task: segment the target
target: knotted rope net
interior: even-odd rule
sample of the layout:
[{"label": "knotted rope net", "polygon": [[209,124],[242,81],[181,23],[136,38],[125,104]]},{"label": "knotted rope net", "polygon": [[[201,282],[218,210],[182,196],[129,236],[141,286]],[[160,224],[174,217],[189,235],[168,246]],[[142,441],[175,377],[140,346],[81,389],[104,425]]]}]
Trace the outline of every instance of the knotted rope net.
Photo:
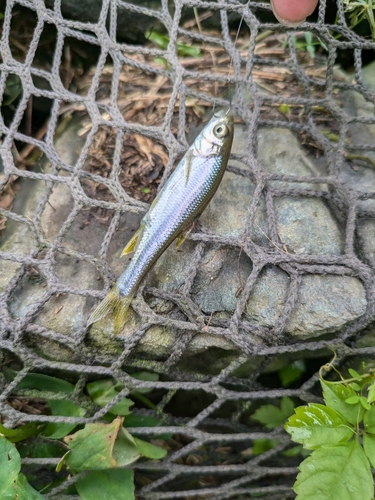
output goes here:
[{"label": "knotted rope net", "polygon": [[[328,15],[326,0],[321,0],[313,22],[305,22],[299,31],[288,29],[275,22],[268,3],[228,1],[175,0],[173,6],[164,0],[157,11],[118,0],[103,0],[97,20],[77,21],[64,14],[62,2],[8,0],[5,7],[1,43],[0,92],[2,96],[0,210],[4,244],[0,248],[3,276],[0,299],[0,323],[3,372],[16,368],[12,376],[2,378],[0,408],[3,421],[9,428],[25,422],[65,422],[83,424],[98,421],[110,408],[133,390],[149,389],[155,397],[154,408],[136,407],[134,414],[159,417],[160,425],[139,427],[136,432],[149,438],[166,434],[174,437],[165,460],[134,462],[137,498],[165,499],[170,498],[291,498],[298,459],[281,456],[291,443],[281,427],[269,432],[249,417],[261,403],[279,402],[284,395],[300,402],[320,401],[317,388],[319,364],[330,357],[326,345],[335,346],[338,366],[353,358],[373,357],[375,350],[360,343],[375,317],[375,254],[358,227],[374,218],[374,191],[348,183],[341,175],[348,161],[356,161],[360,168],[373,169],[375,142],[354,143],[349,137],[353,126],[375,127],[374,113],[348,113],[340,96],[354,94],[373,107],[375,91],[363,82],[363,58],[375,48],[375,42],[352,31],[341,0],[337,0],[333,15]],[[108,340],[116,345],[115,353],[93,338],[85,322],[116,276],[107,256],[119,250],[115,232],[124,219],[140,219],[188,145],[188,133],[213,106],[229,106],[228,81],[238,122],[245,124],[246,138],[242,152],[233,152],[227,171],[252,183],[254,188],[239,236],[217,234],[201,222],[187,239],[192,248],[183,285],[172,291],[145,280],[133,304],[139,319],[132,333]],[[291,337],[287,325],[298,303],[304,278],[311,275],[355,277],[363,288],[363,307],[357,316],[325,337],[314,339]],[[344,238],[341,254],[292,252],[281,236],[275,205],[281,198],[322,199],[335,218]],[[124,389],[103,408],[96,408],[84,417],[66,417],[30,409],[28,392],[17,393],[16,388],[28,374],[38,372],[65,378],[76,383],[72,401],[81,402],[87,381],[110,377],[124,384]],[[234,310],[221,317],[201,309],[193,293],[198,271],[209,248],[226,248],[251,260],[251,268],[236,293]],[[289,175],[265,169],[258,154],[259,131],[276,128],[291,131],[307,151],[324,159],[324,167],[315,175]],[[261,272],[276,267],[287,274],[289,282],[280,313],[272,326],[259,324],[245,314]],[[291,360],[306,357],[316,358],[301,384],[288,388],[268,382],[278,359]],[[118,19],[126,15],[152,20],[145,45],[124,43],[119,34]],[[141,342],[154,327],[169,327],[174,340],[163,355],[142,355]],[[41,313],[59,317],[61,296],[82,303],[80,320],[73,325],[40,322]],[[72,73],[70,65],[75,44],[90,47],[97,56],[96,64],[81,81]],[[65,259],[75,259],[78,271],[92,265],[101,281],[89,286],[75,279],[70,284],[61,278],[60,267]],[[211,370],[204,361],[195,365],[189,347],[197,336],[205,334],[212,338],[208,350],[220,360]],[[11,34],[21,7],[36,19],[27,44],[20,50]],[[78,223],[92,231],[102,223],[101,239],[77,248],[66,243],[72,227]],[[79,117],[71,160],[57,148],[63,122]],[[30,122],[32,102],[48,101],[49,119],[34,134]],[[9,224],[28,234],[29,245],[22,253],[6,243]],[[23,458],[24,467],[38,467],[47,474],[56,466],[56,458]],[[345,79],[336,67],[343,50],[352,53],[354,73]],[[22,211],[16,200],[31,193],[36,184],[43,186],[31,212]],[[258,439],[277,439],[277,446],[257,456],[246,453]],[[64,217],[47,237],[42,220],[47,210]],[[263,202],[267,220],[259,240],[254,237],[257,210]],[[69,498],[62,492],[77,479],[73,476],[47,494],[47,498]],[[66,210],[51,199],[58,188],[73,200]],[[45,32],[52,29],[53,48],[42,65]],[[158,380],[140,380],[131,374],[142,369],[158,374]],[[72,361],[59,359],[58,349],[39,349],[41,345],[53,345],[71,352]],[[317,52],[315,60],[298,50],[300,41]],[[205,27],[204,19],[212,16],[218,19],[218,29]],[[30,300],[21,293],[26,285],[38,288]],[[226,349],[212,347],[218,339],[228,341]],[[234,37],[242,16],[243,26],[237,43]],[[165,44],[151,45],[156,33]],[[167,305],[165,311],[153,309],[155,303]],[[322,117],[330,132],[321,129]],[[194,411],[189,407],[192,400],[198,401]]]}]

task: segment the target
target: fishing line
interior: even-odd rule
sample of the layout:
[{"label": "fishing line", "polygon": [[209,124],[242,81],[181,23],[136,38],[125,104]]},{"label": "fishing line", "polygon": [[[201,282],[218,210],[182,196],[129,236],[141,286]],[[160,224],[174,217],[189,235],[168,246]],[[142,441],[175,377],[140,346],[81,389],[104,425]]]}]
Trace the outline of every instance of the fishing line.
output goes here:
[{"label": "fishing line", "polygon": [[[242,27],[245,15],[246,15],[250,0],[248,0],[246,4],[244,4],[244,8],[243,11],[237,31],[233,45],[233,49],[235,50],[236,46],[239,36],[240,31]],[[229,108],[228,113],[231,108],[232,106],[232,95],[230,82],[230,78],[232,70],[234,66],[233,61],[233,53],[230,58],[230,65],[228,75],[228,84],[229,104]]]}]

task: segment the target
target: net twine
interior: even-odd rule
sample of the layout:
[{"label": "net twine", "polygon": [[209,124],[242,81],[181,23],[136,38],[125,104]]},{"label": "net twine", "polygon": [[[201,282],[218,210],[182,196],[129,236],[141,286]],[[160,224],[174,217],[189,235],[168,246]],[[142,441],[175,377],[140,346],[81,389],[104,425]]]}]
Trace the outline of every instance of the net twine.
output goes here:
[{"label": "net twine", "polygon": [[[352,276],[359,278],[366,290],[367,308],[363,315],[336,334],[330,344],[335,346],[338,366],[351,357],[374,357],[375,347],[358,348],[359,333],[373,320],[375,312],[374,276],[375,262],[363,246],[359,257],[356,249],[360,241],[356,231],[358,220],[374,217],[374,210],[359,203],[375,198],[375,192],[361,192],[344,184],[339,177],[346,151],[375,151],[375,144],[350,145],[345,142],[351,123],[375,124],[375,117],[350,117],[341,109],[333,95],[335,89],[354,90],[373,103],[375,95],[362,81],[362,52],[375,49],[375,43],[358,36],[348,27],[341,0],[337,1],[337,24],[326,24],[326,0],[320,0],[317,22],[305,23],[302,29],[317,34],[327,47],[326,76],[324,84],[307,75],[300,66],[291,32],[278,24],[260,22],[258,14],[270,11],[269,3],[226,1],[176,0],[173,15],[163,0],[159,12],[117,0],[103,0],[97,23],[85,23],[64,18],[59,0],[49,9],[42,0],[7,0],[0,49],[0,95],[4,95],[8,74],[19,75],[23,91],[9,127],[0,117],[2,140],[0,150],[4,171],[0,184],[0,192],[13,177],[45,181],[46,189],[32,219],[0,207],[1,215],[27,226],[35,243],[27,256],[0,250],[0,259],[22,265],[0,295],[1,349],[19,357],[23,367],[12,382],[1,381],[0,410],[10,427],[22,422],[74,422],[82,424],[96,421],[133,389],[148,388],[165,390],[165,394],[154,410],[135,410],[140,414],[159,415],[164,425],[139,428],[138,433],[150,436],[162,433],[183,434],[190,442],[157,463],[135,463],[130,466],[143,475],[154,474],[149,485],[138,487],[139,498],[203,498],[228,499],[258,493],[269,499],[292,498],[291,486],[297,473],[294,467],[269,466],[269,462],[289,446],[290,441],[280,429],[270,432],[253,432],[241,419],[254,401],[278,401],[284,395],[307,402],[319,401],[315,390],[319,373],[314,374],[297,389],[268,389],[256,379],[274,359],[285,353],[298,354],[307,349],[312,353],[318,353],[327,346],[327,341],[289,343],[284,330],[297,301],[302,276],[306,274]],[[178,157],[185,149],[186,98],[192,97],[217,105],[227,105],[227,100],[189,88],[189,78],[222,83],[229,79],[236,92],[235,111],[249,127],[247,147],[242,155],[231,155],[249,166],[248,171],[229,165],[227,171],[251,178],[256,185],[242,240],[214,235],[201,224],[189,237],[196,245],[182,292],[170,293],[143,284],[133,306],[142,318],[140,329],[130,338],[124,339],[123,352],[117,357],[107,355],[95,360],[85,356],[86,328],[70,337],[37,325],[34,317],[55,294],[62,293],[101,299],[106,292],[67,286],[59,281],[56,271],[57,253],[69,255],[63,240],[83,207],[98,207],[115,211],[97,256],[76,252],[75,257],[98,266],[108,287],[113,277],[107,259],[109,247],[122,213],[145,213],[147,205],[129,196],[120,185],[118,177],[122,144],[125,133],[141,134],[163,144],[170,155],[160,185],[167,180]],[[84,418],[25,414],[6,403],[19,382],[31,371],[62,371],[78,380],[72,399],[78,403],[88,379],[112,377],[126,386],[107,406]],[[297,255],[283,252],[277,229],[274,199],[282,196],[322,198],[328,203],[345,229],[345,249],[341,256]],[[204,323],[205,316],[191,297],[191,289],[208,243],[239,249],[250,257],[253,265],[230,321]],[[327,162],[327,175],[316,177],[291,176],[266,173],[257,159],[257,133],[260,127],[284,127],[298,134],[308,134],[324,152]],[[117,104],[117,91],[122,68],[128,66],[169,78],[173,86],[162,125],[147,126],[125,121]],[[278,266],[290,276],[290,284],[283,311],[273,329],[263,328],[242,319],[246,304],[261,270],[270,265]],[[202,331],[229,339],[242,353],[216,375],[188,374],[177,366],[194,335]],[[100,47],[100,53],[89,91],[83,96],[65,88],[60,76],[65,41],[67,37]],[[62,105],[84,106],[92,123],[75,166],[60,159],[55,147],[55,136]],[[165,26],[170,41],[166,50],[119,43],[116,38],[118,9],[154,18]],[[233,69],[229,77],[211,70],[203,73],[184,67],[177,53],[177,41],[180,36],[188,37],[196,44],[216,43],[224,47],[233,62]],[[59,182],[69,187],[75,205],[53,242],[46,240],[41,227],[41,218],[53,189]],[[172,327],[177,334],[173,350],[165,362],[137,359],[132,352],[151,326],[157,324]],[[253,67],[270,65],[288,67],[302,89],[299,95],[286,97],[264,93],[254,81]],[[95,134],[103,125],[117,130],[111,175],[107,178],[88,173],[85,167]],[[228,446],[261,438],[277,439],[279,444],[274,448],[241,464],[214,464],[211,460],[215,443]],[[36,267],[47,283],[46,292],[19,320],[11,316],[9,305],[12,295],[31,267]],[[24,62],[13,57],[9,40],[13,7],[19,5],[34,11],[38,19]],[[45,137],[40,140],[19,132],[31,96],[44,97],[53,101]],[[202,390],[216,399],[194,417],[175,417],[164,409],[181,388],[185,391]],[[182,10],[193,7],[220,12],[221,39],[181,28]],[[26,346],[27,335],[47,337],[80,352],[81,363],[64,363],[45,359]],[[283,61],[258,57],[255,50],[259,33],[269,29],[287,35],[288,60]],[[34,146],[44,153],[51,165],[51,173],[18,169],[13,153],[14,140]],[[56,27],[56,44],[51,68],[47,70],[34,67],[33,62],[46,24]],[[282,103],[304,106],[305,122],[269,120],[262,114],[262,106]],[[335,144],[319,132],[312,112],[312,106],[325,106],[340,124],[339,141]],[[247,58],[240,55],[229,32],[228,13],[243,15],[250,32]],[[266,248],[255,244],[250,237],[261,196],[265,198],[269,236],[276,245]],[[338,50],[353,50],[355,74],[351,83],[333,79]],[[174,303],[186,315],[183,321],[155,314],[144,299],[146,293]],[[108,106],[98,103],[96,95],[108,55],[113,61],[112,89]],[[82,188],[80,179],[90,179],[104,184],[114,196],[114,202],[92,199]],[[214,487],[190,488],[184,484],[190,478],[211,474],[226,478]],[[233,375],[233,371],[255,355],[265,357],[246,380]],[[133,369],[152,369],[163,376],[158,382],[137,381],[127,373]],[[197,466],[175,462],[206,446],[209,459]],[[136,54],[164,58],[168,63],[169,70],[140,62],[131,57]],[[238,403],[229,418],[216,418],[211,415],[230,400]],[[26,458],[22,462],[27,467],[56,465],[59,460]],[[79,476],[74,476],[48,494],[46,498],[74,498],[60,493]],[[177,138],[171,131],[170,125],[177,106],[180,126]],[[33,76],[48,80],[50,91],[35,87]],[[245,89],[252,95],[253,107],[251,114],[244,96]],[[292,187],[275,187],[271,181],[288,181]],[[313,87],[324,87],[324,97],[315,97]],[[268,343],[254,343],[254,335],[268,338]],[[268,486],[258,485],[267,476]],[[315,189],[299,186],[307,182]],[[103,110],[110,115],[103,119]],[[326,183],[328,190],[320,189]]]}]

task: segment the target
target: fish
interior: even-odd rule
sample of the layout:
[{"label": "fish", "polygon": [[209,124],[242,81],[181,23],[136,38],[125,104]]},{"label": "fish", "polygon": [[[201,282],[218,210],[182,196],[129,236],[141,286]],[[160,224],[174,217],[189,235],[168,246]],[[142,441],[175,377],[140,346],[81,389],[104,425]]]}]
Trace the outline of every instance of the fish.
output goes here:
[{"label": "fish", "polygon": [[141,281],[157,260],[175,239],[176,247],[180,246],[198,218],[206,207],[216,191],[221,181],[227,165],[232,145],[234,130],[234,120],[229,109],[216,112],[191,145],[152,203],[150,208],[141,221],[139,228],[125,247],[121,255],[125,255],[134,252],[133,258],[107,295],[89,317],[88,326],[114,312],[114,333],[118,335],[126,322],[129,307]]}]

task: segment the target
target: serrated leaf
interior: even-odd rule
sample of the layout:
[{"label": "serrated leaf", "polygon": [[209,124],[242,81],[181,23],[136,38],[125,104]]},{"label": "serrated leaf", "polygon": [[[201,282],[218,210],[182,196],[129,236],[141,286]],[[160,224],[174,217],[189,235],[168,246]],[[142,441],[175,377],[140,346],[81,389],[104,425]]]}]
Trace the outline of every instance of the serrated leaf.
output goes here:
[{"label": "serrated leaf", "polygon": [[374,485],[369,463],[363,450],[357,440],[334,446],[325,446],[314,451],[308,458],[303,461],[299,467],[300,471],[293,489],[297,494],[297,500],[332,500],[336,499],[345,500],[372,500],[374,495]]},{"label": "serrated leaf", "polygon": [[83,478],[78,480],[75,484],[81,499],[84,500],[103,500],[107,499],[114,500],[134,500],[134,474],[132,470],[122,469],[110,469],[90,472]]},{"label": "serrated leaf", "polygon": [[[100,407],[104,407],[113,400],[114,397],[118,396],[119,392],[124,388],[124,386],[110,379],[105,379],[92,382],[87,384],[86,388],[93,401]],[[130,407],[135,403],[129,399],[125,397],[109,409],[109,412],[115,415],[127,416],[131,414]]]},{"label": "serrated leaf", "polygon": [[340,442],[348,440],[353,435],[354,431],[342,416],[332,409],[320,404],[310,404],[307,406],[301,406],[295,409],[295,415],[291,416],[285,426],[286,431],[290,434],[293,441],[303,444],[308,449],[315,449],[321,446],[336,444]]},{"label": "serrated leaf", "polygon": [[363,438],[363,447],[367,457],[369,460],[372,467],[375,468],[375,437],[364,433]]},{"label": "serrated leaf", "polygon": [[[82,417],[86,414],[86,410],[69,400],[48,400],[48,403],[51,409],[51,414],[59,416],[73,416]],[[52,422],[47,424],[44,433],[48,438],[53,439],[60,439],[64,437],[71,432],[78,425],[74,423],[62,423],[64,422],[56,423]]]},{"label": "serrated leaf", "polygon": [[368,403],[373,403],[375,400],[375,384],[373,384],[369,387],[368,391],[368,395],[367,399]]},{"label": "serrated leaf", "polygon": [[[278,371],[283,387],[287,387],[294,382],[300,379],[303,374],[306,370],[306,368],[304,360],[297,360],[289,364],[284,366]],[[280,106],[279,110],[282,107]]]},{"label": "serrated leaf", "polygon": [[273,405],[264,405],[257,409],[251,417],[252,419],[256,420],[266,427],[269,428],[275,428],[285,423],[285,421],[293,412],[294,408],[293,401],[287,397],[283,397],[280,404],[280,408]]},{"label": "serrated leaf", "polygon": [[113,448],[118,434],[124,420],[118,417],[110,424],[94,423],[96,424],[87,424],[84,429],[78,431],[74,434],[64,438],[64,442],[69,446],[71,453],[66,457],[65,461],[69,468],[74,470],[103,469],[116,467],[117,462],[113,456]]},{"label": "serrated leaf", "polygon": [[362,420],[364,411],[364,409],[359,402],[355,405],[350,405],[346,403],[347,399],[353,396],[357,396],[356,392],[350,387],[343,384],[336,384],[325,381],[321,379],[320,381],[323,392],[323,397],[327,406],[333,409],[345,418],[350,423],[355,425]]},{"label": "serrated leaf", "polygon": [[373,433],[375,434],[375,406],[371,406],[370,410],[369,410],[364,413],[364,417],[363,419],[366,432]]}]

